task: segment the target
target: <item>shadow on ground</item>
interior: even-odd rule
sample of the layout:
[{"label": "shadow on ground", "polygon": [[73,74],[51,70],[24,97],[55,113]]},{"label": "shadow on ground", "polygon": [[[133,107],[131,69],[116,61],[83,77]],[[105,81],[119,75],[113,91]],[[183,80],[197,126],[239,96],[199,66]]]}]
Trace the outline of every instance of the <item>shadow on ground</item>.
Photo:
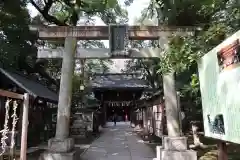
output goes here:
[{"label": "shadow on ground", "polygon": [[[217,156],[218,152],[217,149],[217,145],[218,141],[207,137],[201,136],[201,140],[203,143],[204,144],[208,146],[208,147],[204,149],[200,148],[194,149],[197,151],[198,157],[199,160],[217,160]],[[154,136],[148,136],[146,139],[143,135],[143,132],[141,131],[136,131],[137,135],[142,139],[144,143],[150,146],[155,153],[156,153],[156,146],[162,145],[161,138]],[[231,143],[227,144],[228,154],[228,160],[240,160],[240,145],[238,144],[234,144]],[[187,135],[188,139],[188,145],[193,144],[193,140],[192,135],[189,134]]]},{"label": "shadow on ground", "polygon": [[[96,134],[88,133],[86,138],[74,138],[75,140],[75,146],[74,148],[76,152],[76,156],[79,157],[80,157],[82,153],[84,153],[85,150],[89,148],[90,144],[102,134],[100,133]],[[27,159],[30,160],[38,160],[39,157],[42,152],[43,154],[44,150],[45,152],[47,148],[47,144],[46,142],[44,143],[37,147],[39,148],[34,151],[31,151],[33,152],[27,154]]]},{"label": "shadow on ground", "polygon": [[144,131],[135,131],[135,132],[138,136],[139,137],[142,139],[143,143],[148,145],[153,151],[156,155],[156,146],[161,146],[162,144],[162,140],[161,138],[154,135],[151,135],[147,136],[142,132]]}]

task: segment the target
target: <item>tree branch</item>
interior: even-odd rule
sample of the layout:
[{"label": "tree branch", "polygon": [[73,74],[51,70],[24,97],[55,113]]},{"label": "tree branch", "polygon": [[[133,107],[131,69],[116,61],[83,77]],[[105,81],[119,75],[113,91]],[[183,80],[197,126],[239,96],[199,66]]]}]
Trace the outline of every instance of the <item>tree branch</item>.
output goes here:
[{"label": "tree branch", "polygon": [[44,0],[45,6],[47,4],[47,0]]},{"label": "tree branch", "polygon": [[151,84],[154,89],[155,87],[154,79],[150,71],[149,70],[148,66],[145,65],[142,61],[143,60],[140,60],[139,59],[140,63],[146,71],[148,75],[148,77],[151,79],[149,79]]},{"label": "tree branch", "polygon": [[53,23],[59,26],[66,26],[68,25],[64,22],[62,22],[55,17],[50,15],[48,14],[50,13],[48,13],[53,3],[53,1],[51,0],[48,1],[45,5],[43,9],[43,10],[36,4],[34,0],[30,0],[30,2],[37,10],[45,19],[47,21],[51,23]]},{"label": "tree branch", "polygon": [[[48,13],[50,9],[53,4],[53,0],[48,0],[46,4],[45,2],[45,5],[43,11],[45,14],[49,14]],[[46,0],[45,1],[46,3]]]}]

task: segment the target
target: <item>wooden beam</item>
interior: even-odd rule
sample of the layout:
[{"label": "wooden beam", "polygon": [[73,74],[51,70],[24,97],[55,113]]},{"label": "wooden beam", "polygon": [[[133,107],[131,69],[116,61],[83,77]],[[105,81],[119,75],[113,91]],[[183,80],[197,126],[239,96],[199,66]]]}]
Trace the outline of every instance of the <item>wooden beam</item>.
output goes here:
[{"label": "wooden beam", "polygon": [[4,90],[0,89],[0,96],[11,98],[24,100],[23,99],[24,96],[21,94],[16,93]]},{"label": "wooden beam", "polygon": [[[48,26],[40,27],[30,26],[31,31],[38,31],[39,37],[40,39],[47,40],[56,40],[63,39],[66,37],[73,37],[78,39],[79,40],[108,40],[109,38],[109,27],[107,26],[77,26],[73,27],[67,26]],[[160,38],[159,37],[168,35],[169,36],[173,34],[185,35],[188,34],[193,34],[194,32],[197,28],[195,27],[176,27],[164,26],[160,27],[156,26],[129,26],[129,39],[134,40],[157,40]]]},{"label": "wooden beam", "polygon": [[[97,48],[95,49],[77,49],[77,54],[76,52],[75,58],[80,58],[78,59],[85,58],[97,58],[99,57],[104,58],[108,58],[109,56],[108,51],[110,50],[102,48]],[[62,58],[65,53],[65,52],[64,48],[60,47],[59,48],[53,49],[38,49],[38,58]]]},{"label": "wooden beam", "polygon": [[[115,59],[113,58],[122,59],[120,58],[126,59],[149,58],[157,58],[161,57],[161,49],[157,48],[153,48],[135,49],[131,49],[129,52],[129,57],[125,56],[127,57],[116,56],[112,57],[111,53],[109,53],[109,49],[105,48],[100,48],[86,49],[78,48],[76,53],[75,58],[80,59]],[[55,49],[39,49],[38,52],[38,58],[48,58],[46,59],[55,58],[62,58],[65,53],[64,48],[59,48]]]},{"label": "wooden beam", "polygon": [[134,76],[141,75],[141,73],[133,72],[131,73],[91,73],[88,75],[97,76],[110,76],[119,75],[117,76],[126,75],[128,76],[129,75],[130,76]]},{"label": "wooden beam", "polygon": [[29,120],[28,118],[29,108],[30,108],[29,105],[30,97],[28,93],[26,93],[24,94],[23,111],[22,120],[21,137],[21,141],[20,156],[20,160],[27,160],[27,142],[28,142],[27,140]]}]

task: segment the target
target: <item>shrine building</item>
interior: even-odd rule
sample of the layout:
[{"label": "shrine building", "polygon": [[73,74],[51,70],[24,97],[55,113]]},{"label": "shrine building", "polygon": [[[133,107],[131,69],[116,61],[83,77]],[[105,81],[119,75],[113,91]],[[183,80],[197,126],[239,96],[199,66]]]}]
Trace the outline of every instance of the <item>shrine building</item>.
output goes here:
[{"label": "shrine building", "polygon": [[146,80],[141,79],[135,75],[133,74],[128,74],[121,73],[117,74],[108,74],[96,75],[92,80],[90,85],[93,92],[95,96],[95,98],[99,100],[102,110],[105,122],[104,123],[107,121],[111,121],[114,113],[118,114],[118,121],[124,121],[127,114],[128,120],[131,120],[131,111],[132,113],[135,108],[137,108],[137,103],[136,103],[142,96],[145,91],[147,91],[151,90],[151,88],[148,84]]}]

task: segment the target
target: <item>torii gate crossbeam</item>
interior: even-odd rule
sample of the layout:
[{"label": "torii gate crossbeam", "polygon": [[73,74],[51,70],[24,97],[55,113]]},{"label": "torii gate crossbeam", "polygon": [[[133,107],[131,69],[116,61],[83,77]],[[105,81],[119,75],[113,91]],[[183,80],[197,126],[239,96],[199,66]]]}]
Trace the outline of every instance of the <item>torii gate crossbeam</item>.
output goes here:
[{"label": "torii gate crossbeam", "polygon": [[[39,38],[43,40],[63,40],[67,37],[71,37],[76,38],[79,40],[109,40],[109,27],[107,26],[77,26],[73,27],[67,26],[46,26],[42,27],[30,26],[31,31],[38,31],[39,35]],[[174,34],[182,35],[186,35],[186,33],[193,33],[196,29],[196,27],[190,27],[183,26],[185,27],[165,26],[130,26],[128,27],[129,35],[129,39],[132,40],[157,40],[162,36],[168,36]]]}]

